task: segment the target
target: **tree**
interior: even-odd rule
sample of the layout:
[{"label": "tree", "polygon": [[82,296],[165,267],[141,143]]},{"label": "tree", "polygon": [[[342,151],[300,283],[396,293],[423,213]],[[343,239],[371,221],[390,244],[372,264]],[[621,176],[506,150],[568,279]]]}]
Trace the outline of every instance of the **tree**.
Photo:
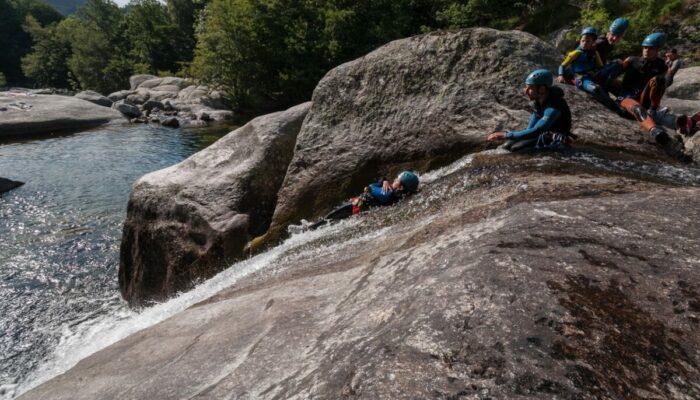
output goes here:
[{"label": "tree", "polygon": [[71,43],[72,53],[68,60],[68,66],[81,89],[89,89],[107,93],[123,88],[126,84],[132,68],[127,60],[127,44],[123,35],[122,14],[121,10],[111,0],[88,0],[86,4],[77,11],[75,15],[77,22],[70,27],[69,38]]},{"label": "tree", "polygon": [[23,84],[25,80],[21,67],[21,58],[29,52],[32,42],[30,35],[22,29],[22,25],[27,15],[34,17],[42,26],[62,20],[62,16],[52,7],[40,0],[0,0],[0,72],[4,73],[9,82]]},{"label": "tree", "polygon": [[30,15],[26,18],[23,29],[31,35],[34,43],[31,53],[22,58],[22,69],[25,75],[34,81],[35,85],[42,87],[69,87],[69,71],[67,62],[71,54],[71,44],[69,38],[70,25],[75,20],[64,20],[59,23],[55,23],[43,28],[38,21]]},{"label": "tree", "polygon": [[133,63],[145,66],[151,74],[160,71],[176,71],[178,67],[177,63],[180,59],[177,50],[179,38],[178,28],[172,21],[165,5],[156,0],[136,0],[131,3],[124,18],[125,33],[130,49],[128,53],[129,60]]}]

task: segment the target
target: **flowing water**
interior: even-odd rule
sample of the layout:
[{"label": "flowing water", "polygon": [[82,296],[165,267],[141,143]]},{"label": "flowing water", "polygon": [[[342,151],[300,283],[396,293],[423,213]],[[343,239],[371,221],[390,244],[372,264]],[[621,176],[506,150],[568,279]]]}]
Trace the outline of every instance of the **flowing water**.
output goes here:
[{"label": "flowing water", "polygon": [[131,185],[143,174],[175,164],[208,145],[231,130],[231,126],[205,129],[174,129],[146,125],[109,127],[76,134],[30,140],[0,141],[0,177],[26,182],[24,186],[0,195],[0,338],[0,398],[14,397],[15,389],[55,357],[57,346],[68,337],[105,316],[130,315],[119,295],[117,277],[120,237]]},{"label": "flowing water", "polygon": [[[240,262],[190,291],[161,304],[137,312],[128,309],[120,298],[116,278],[121,227],[125,216],[127,197],[133,182],[141,175],[176,163],[215,140],[218,135],[206,136],[200,132],[147,127],[141,126],[132,128],[112,128],[75,135],[42,140],[0,144],[0,176],[28,182],[24,186],[0,197],[0,323],[3,334],[0,343],[0,398],[11,398],[69,369],[82,359],[139,330],[149,327],[230,286],[242,277],[258,271],[267,275],[293,257],[310,258],[328,254],[334,243],[329,237],[341,234],[346,240],[372,240],[372,236],[383,234],[382,230],[364,229],[361,218],[294,236],[279,246],[254,258]],[[622,175],[674,185],[700,186],[700,172],[697,168],[649,161],[617,161],[586,152],[564,155],[554,154],[535,157],[518,165],[530,168],[577,168],[607,174]],[[423,175],[421,179],[424,185],[434,186],[422,195],[407,201],[409,206],[417,209],[419,214],[455,188],[440,182],[458,173],[465,181],[460,190],[468,189],[470,176],[463,171],[480,167],[477,157],[504,156],[504,151],[492,150],[476,155],[469,155],[445,167]],[[355,237],[347,238],[348,232],[356,232]]]}]

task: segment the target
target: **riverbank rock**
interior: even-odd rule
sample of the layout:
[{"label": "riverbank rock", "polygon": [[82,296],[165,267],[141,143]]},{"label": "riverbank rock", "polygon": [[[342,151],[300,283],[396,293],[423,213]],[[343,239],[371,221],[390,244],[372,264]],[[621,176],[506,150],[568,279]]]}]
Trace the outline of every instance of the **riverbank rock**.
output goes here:
[{"label": "riverbank rock", "polygon": [[700,101],[700,66],[697,67],[681,68],[674,77],[673,83],[666,91],[666,96],[680,99]]},{"label": "riverbank rock", "polygon": [[141,116],[141,110],[135,105],[131,104],[124,100],[116,101],[111,107],[116,110],[130,118],[136,118]]},{"label": "riverbank rock", "polygon": [[180,123],[177,117],[167,117],[161,121],[161,125],[168,127],[176,128],[180,126]]},{"label": "riverbank rock", "polygon": [[[251,245],[251,250],[266,242],[276,243],[289,223],[321,216],[342,199],[355,195],[368,183],[382,176],[392,176],[404,169],[427,170],[486,147],[485,136],[492,131],[521,129],[526,126],[531,111],[527,98],[523,95],[524,79],[534,69],[544,67],[554,70],[563,56],[554,47],[525,32],[506,32],[481,28],[458,31],[433,33],[392,42],[359,59],[342,65],[329,72],[316,87],[313,96],[313,105],[299,135],[295,152],[282,188],[270,231]],[[653,155],[660,150],[644,143],[637,124],[621,118],[571,86],[564,90],[573,113],[574,133],[581,137],[578,143]]]},{"label": "riverbank rock", "polygon": [[691,399],[700,397],[700,269],[699,188],[677,188],[678,184],[698,185],[698,180],[672,183],[662,171],[669,166],[605,160],[593,154],[563,155],[552,153],[540,156],[485,154],[458,161],[443,170],[425,175],[422,192],[394,206],[373,210],[352,222],[299,238],[278,250],[245,262],[249,269],[259,271],[169,319],[133,335],[81,361],[73,369],[26,394],[22,399],[68,399],[177,398],[440,399],[479,398],[510,399]]},{"label": "riverbank rock", "polygon": [[[163,111],[176,111],[186,113],[191,118],[183,118],[181,122],[186,125],[195,125],[205,121],[217,122],[233,119],[233,111],[229,110],[224,99],[224,94],[219,90],[203,85],[196,85],[186,79],[175,77],[158,77],[150,75],[133,75],[130,80],[131,89],[117,92],[110,94],[109,98],[115,101],[123,100],[137,106],[144,112],[156,108]],[[196,117],[201,113],[209,115],[208,119],[200,120]]]},{"label": "riverbank rock", "polygon": [[135,75],[132,75],[129,80],[130,86],[130,90],[136,90],[143,82],[157,78],[156,76],[148,74],[139,74]]},{"label": "riverbank rock", "polygon": [[15,181],[8,179],[0,177],[0,194],[7,192],[11,190],[20,186],[24,185],[24,182]]},{"label": "riverbank rock", "polygon": [[105,107],[112,107],[113,101],[99,93],[92,91],[84,91],[75,95],[75,97],[84,100],[89,101],[95,104]]},{"label": "riverbank rock", "polygon": [[40,135],[61,132],[77,131],[96,127],[105,124],[126,122],[124,116],[116,110],[101,106],[72,96],[52,95],[36,95],[26,92],[0,92],[0,108],[7,111],[0,111],[0,136],[13,136]]},{"label": "riverbank rock", "polygon": [[310,106],[309,102],[285,111],[257,118],[179,164],[144,176],[135,184],[130,197],[122,239],[119,278],[122,293],[132,306],[166,298],[177,292],[189,289],[198,280],[209,277],[223,269],[242,256],[242,248],[252,237],[262,234],[269,225],[279,188],[292,155],[299,128]]}]

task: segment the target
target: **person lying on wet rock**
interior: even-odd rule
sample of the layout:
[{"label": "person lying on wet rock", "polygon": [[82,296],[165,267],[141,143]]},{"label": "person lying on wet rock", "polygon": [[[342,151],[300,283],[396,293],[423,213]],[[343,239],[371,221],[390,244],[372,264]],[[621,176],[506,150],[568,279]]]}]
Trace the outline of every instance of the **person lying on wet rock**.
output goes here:
[{"label": "person lying on wet rock", "polygon": [[296,233],[302,231],[315,229],[334,221],[342,220],[374,207],[391,205],[418,191],[419,180],[418,176],[412,171],[403,171],[392,181],[381,179],[365,188],[362,194],[347,201],[332,211],[320,220],[312,224],[309,224],[302,220],[302,226],[290,226],[290,233]]},{"label": "person lying on wet rock", "polygon": [[527,97],[533,101],[535,110],[526,129],[514,132],[508,131],[497,131],[488,135],[487,140],[492,141],[507,140],[501,147],[511,151],[557,149],[567,146],[575,137],[571,132],[571,113],[561,88],[553,86],[553,74],[547,69],[538,69],[529,74],[526,79],[524,91]]}]

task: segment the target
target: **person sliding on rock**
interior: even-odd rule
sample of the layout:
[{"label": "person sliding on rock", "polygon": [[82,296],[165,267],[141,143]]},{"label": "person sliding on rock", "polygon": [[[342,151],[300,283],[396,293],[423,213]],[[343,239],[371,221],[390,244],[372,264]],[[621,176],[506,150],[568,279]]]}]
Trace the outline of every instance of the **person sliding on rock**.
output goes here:
[{"label": "person sliding on rock", "polygon": [[290,232],[312,230],[327,224],[330,222],[344,219],[374,207],[390,205],[417,191],[419,183],[419,178],[414,172],[408,171],[403,171],[392,182],[386,179],[382,179],[365,187],[364,191],[360,196],[352,198],[337,208],[332,211],[320,220],[312,224],[306,224],[302,220],[302,226],[294,228],[290,225]]},{"label": "person sliding on rock", "polygon": [[593,95],[604,102],[606,96],[609,103],[610,98],[594,80],[594,71],[604,65],[594,46],[595,41],[597,37],[597,31],[592,27],[587,27],[582,30],[580,42],[576,49],[570,52],[559,67],[557,79],[559,83],[574,83],[576,87],[585,91]]},{"label": "person sliding on rock", "polygon": [[534,102],[535,110],[531,117],[527,128],[523,130],[514,132],[507,131],[503,132],[499,131],[491,133],[487,138],[488,141],[507,140],[501,147],[511,151],[517,151],[529,149],[556,149],[565,147],[574,136],[570,131],[571,127],[571,114],[562,89],[558,87],[553,87],[553,76],[551,72],[545,69],[538,69],[529,74],[525,81],[525,95]]}]

